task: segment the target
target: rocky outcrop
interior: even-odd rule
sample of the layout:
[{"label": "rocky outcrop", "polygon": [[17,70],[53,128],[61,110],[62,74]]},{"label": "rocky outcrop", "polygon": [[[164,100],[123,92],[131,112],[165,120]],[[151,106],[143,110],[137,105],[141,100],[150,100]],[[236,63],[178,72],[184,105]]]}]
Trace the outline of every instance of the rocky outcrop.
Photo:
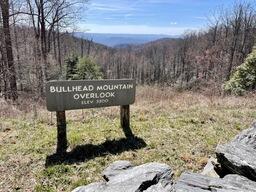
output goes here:
[{"label": "rocky outcrop", "polygon": [[144,191],[151,192],[166,192],[171,190],[172,184],[172,177],[173,173],[169,166],[164,164],[156,163],[149,163],[138,166],[133,166],[130,162],[126,161],[117,161],[111,165],[103,171],[103,177],[106,181],[95,183],[85,186],[80,187],[72,191],[75,192],[140,192]]},{"label": "rocky outcrop", "polygon": [[104,181],[99,182],[77,188],[72,192],[153,192],[205,192],[209,191],[214,192],[256,192],[256,123],[254,123],[251,128],[243,131],[230,142],[226,144],[217,146],[216,153],[218,162],[212,158],[210,159],[201,174],[193,173],[183,173],[179,179],[174,183],[172,179],[173,172],[169,166],[159,163],[149,163],[138,166],[134,166],[128,161],[119,161],[115,162],[105,169],[102,174]]},{"label": "rocky outcrop", "polygon": [[228,175],[223,178],[219,178],[209,177],[201,174],[191,173],[183,173],[180,178],[174,186],[172,192],[210,192],[208,191],[215,192],[256,192],[256,183],[242,176],[236,175]]},{"label": "rocky outcrop", "polygon": [[216,150],[216,154],[218,161],[221,165],[224,171],[228,174],[232,173],[242,175],[252,180],[256,181],[256,123],[254,123],[249,129],[245,130],[235,137],[236,138],[229,143],[223,145],[219,145]]}]

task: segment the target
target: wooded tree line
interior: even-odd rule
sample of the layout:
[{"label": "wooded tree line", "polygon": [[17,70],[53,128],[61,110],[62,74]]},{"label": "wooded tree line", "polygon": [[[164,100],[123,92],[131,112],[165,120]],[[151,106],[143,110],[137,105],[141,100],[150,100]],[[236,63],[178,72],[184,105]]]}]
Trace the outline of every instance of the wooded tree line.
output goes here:
[{"label": "wooded tree line", "polygon": [[249,3],[235,4],[232,8],[225,10],[219,10],[215,15],[211,16],[208,29],[203,31],[186,32],[181,39],[163,40],[151,43],[141,46],[130,47],[116,51],[110,51],[106,59],[102,57],[104,61],[99,61],[103,66],[103,68],[108,78],[136,78],[139,83],[156,84],[176,86],[187,87],[208,83],[215,84],[220,88],[224,81],[228,80],[234,68],[242,63],[247,55],[252,51],[252,48],[255,43],[256,21],[255,7]]},{"label": "wooded tree line", "polygon": [[71,27],[77,17],[79,6],[82,2],[66,0],[1,0],[0,7],[0,73],[1,77],[0,86],[0,92],[2,97],[9,98],[13,100],[17,98],[17,90],[31,92],[38,96],[44,96],[44,86],[46,81],[54,79],[65,79],[65,60],[75,55],[81,57],[88,57],[100,65],[105,78],[135,78],[139,84],[155,84],[171,86],[187,87],[198,86],[208,84],[213,84],[219,87],[228,79],[234,68],[242,63],[247,55],[250,53],[255,42],[256,16],[254,6],[249,3],[236,4],[234,7],[227,10],[222,10],[210,17],[209,28],[203,31],[188,32],[178,39],[164,39],[143,45],[136,46],[128,45],[124,48],[111,48],[92,42],[92,40],[86,40],[74,37],[69,33],[65,31]]},{"label": "wooded tree line", "polygon": [[[100,64],[106,78],[114,79],[119,78],[135,78],[139,84],[154,84],[172,86],[186,88],[205,86],[213,86],[220,89],[225,81],[229,79],[236,66],[242,64],[247,55],[252,51],[252,48],[255,43],[256,17],[254,4],[248,3],[238,3],[228,9],[217,10],[214,15],[209,15],[209,25],[207,29],[200,31],[192,31],[186,32],[180,39],[164,39],[143,45],[136,46],[128,45],[121,48],[103,48],[97,51],[93,55],[89,54],[96,62]],[[81,51],[79,44],[75,44],[73,49],[78,56]]]},{"label": "wooded tree line", "polygon": [[61,31],[71,28],[73,23],[79,17],[79,10],[86,1],[87,0],[1,0],[0,5],[0,61],[1,69],[0,73],[1,77],[0,88],[1,95],[5,98],[15,100],[17,99],[17,90],[26,90],[34,92],[39,96],[43,96],[46,81],[53,78],[59,78],[62,74],[64,58],[62,58],[65,53],[65,47],[61,41],[64,35]]}]

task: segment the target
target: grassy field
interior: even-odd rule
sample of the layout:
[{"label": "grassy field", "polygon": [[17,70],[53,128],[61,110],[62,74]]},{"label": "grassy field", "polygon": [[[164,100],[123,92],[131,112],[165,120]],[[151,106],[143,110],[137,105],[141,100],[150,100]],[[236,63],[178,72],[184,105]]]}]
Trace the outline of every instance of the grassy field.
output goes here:
[{"label": "grassy field", "polygon": [[139,87],[137,93],[136,102],[131,108],[131,121],[132,129],[138,139],[133,141],[125,139],[119,124],[119,108],[115,107],[86,110],[69,111],[67,115],[68,123],[69,157],[65,163],[57,163],[52,160],[56,145],[56,135],[55,114],[46,111],[43,103],[34,105],[27,97],[19,106],[11,106],[1,100],[0,107],[0,191],[69,191],[80,185],[84,185],[101,179],[100,173],[109,164],[117,160],[128,160],[135,164],[140,164],[155,161],[165,163],[171,166],[177,178],[184,170],[199,172],[204,166],[209,156],[214,156],[215,147],[220,143],[224,143],[228,141],[243,129],[247,128],[256,118],[256,97],[252,95],[244,97],[219,97],[187,92],[175,92],[170,89],[165,89],[145,87]]}]

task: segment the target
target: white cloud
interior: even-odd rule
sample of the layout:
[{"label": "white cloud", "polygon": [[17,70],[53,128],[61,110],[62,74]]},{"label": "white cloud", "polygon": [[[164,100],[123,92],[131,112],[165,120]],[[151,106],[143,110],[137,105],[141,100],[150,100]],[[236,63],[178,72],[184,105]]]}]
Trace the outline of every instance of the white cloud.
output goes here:
[{"label": "white cloud", "polygon": [[136,9],[134,7],[125,5],[126,4],[116,4],[112,3],[114,4],[108,3],[92,3],[91,2],[89,10],[90,8],[90,10],[107,11],[135,11]]},{"label": "white cloud", "polygon": [[171,22],[170,25],[177,25],[179,23],[175,22]]},{"label": "white cloud", "polygon": [[107,20],[115,20],[117,18],[109,17],[105,17],[102,19]]},{"label": "white cloud", "polygon": [[175,35],[180,35],[184,33],[185,31],[190,30],[197,30],[197,28],[177,27],[161,27],[157,26],[137,25],[108,25],[90,24],[80,24],[79,27],[79,31],[89,32],[94,33],[106,33],[125,34],[156,34]]},{"label": "white cloud", "polygon": [[138,0],[137,3],[144,3],[159,4],[172,4],[177,3],[181,3],[184,1],[178,0]]},{"label": "white cloud", "polygon": [[207,17],[197,16],[198,17],[193,17],[193,18],[201,20],[208,20],[208,18]]}]

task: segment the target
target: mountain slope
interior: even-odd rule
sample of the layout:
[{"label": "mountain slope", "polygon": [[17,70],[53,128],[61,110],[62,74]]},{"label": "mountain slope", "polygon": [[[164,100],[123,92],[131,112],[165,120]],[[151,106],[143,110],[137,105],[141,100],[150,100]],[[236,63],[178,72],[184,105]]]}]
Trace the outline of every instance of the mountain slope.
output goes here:
[{"label": "mountain slope", "polygon": [[178,38],[178,36],[159,35],[139,34],[108,34],[90,33],[76,32],[75,31],[74,36],[85,39],[92,40],[97,43],[98,43],[112,47],[118,47],[124,45],[137,45],[146,43],[160,39],[165,38]]}]

